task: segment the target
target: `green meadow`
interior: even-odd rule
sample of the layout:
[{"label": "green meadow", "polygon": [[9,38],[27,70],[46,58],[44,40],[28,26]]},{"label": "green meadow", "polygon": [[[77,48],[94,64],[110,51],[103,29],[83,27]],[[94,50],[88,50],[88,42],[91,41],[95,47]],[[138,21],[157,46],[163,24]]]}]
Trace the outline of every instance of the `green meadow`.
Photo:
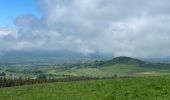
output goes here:
[{"label": "green meadow", "polygon": [[0,100],[170,100],[170,76],[159,76],[155,77],[145,77],[127,78],[111,80],[107,80],[89,81],[72,82],[54,83],[45,84],[31,85],[22,86],[5,88],[0,88]]}]

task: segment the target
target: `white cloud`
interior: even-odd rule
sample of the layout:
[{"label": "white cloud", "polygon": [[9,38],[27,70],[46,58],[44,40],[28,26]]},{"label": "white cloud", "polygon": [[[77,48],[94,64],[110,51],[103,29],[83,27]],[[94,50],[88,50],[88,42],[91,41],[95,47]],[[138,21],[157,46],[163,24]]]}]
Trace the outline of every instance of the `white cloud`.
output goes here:
[{"label": "white cloud", "polygon": [[1,49],[3,47],[14,49],[41,49],[54,50],[63,49],[76,51],[85,53],[86,54],[97,51],[103,52],[110,53],[117,56],[126,55],[124,56],[143,57],[148,57],[169,56],[170,50],[170,0],[106,0],[36,0],[39,7],[42,11],[44,15],[40,18],[33,15],[22,15],[16,18],[15,23],[17,27],[17,32],[15,32],[17,38],[13,38],[9,29],[7,32],[0,28],[0,36],[2,39],[0,45]]},{"label": "white cloud", "polygon": [[0,28],[0,38],[3,38],[4,36],[11,35],[15,35],[16,31],[15,29],[7,28]]}]

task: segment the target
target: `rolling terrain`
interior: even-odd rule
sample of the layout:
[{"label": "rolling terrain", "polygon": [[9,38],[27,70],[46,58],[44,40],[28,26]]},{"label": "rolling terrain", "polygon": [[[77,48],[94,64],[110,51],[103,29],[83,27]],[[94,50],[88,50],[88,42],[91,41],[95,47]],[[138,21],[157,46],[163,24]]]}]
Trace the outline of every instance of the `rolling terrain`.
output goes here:
[{"label": "rolling terrain", "polygon": [[130,76],[147,75],[169,75],[170,69],[170,64],[160,63],[156,63],[141,61],[141,60],[128,57],[118,57],[111,60],[105,61],[96,61],[95,64],[89,66],[83,67],[85,68],[80,68],[76,66],[75,66],[68,70],[60,71],[56,70],[52,70],[48,71],[48,74],[58,75],[62,75],[79,76],[98,77],[110,77],[115,75],[124,76]]},{"label": "rolling terrain", "polygon": [[91,61],[87,61],[83,63],[74,63],[54,64],[44,64],[36,65],[29,63],[31,64],[13,64],[11,65],[7,64],[5,65],[1,64],[0,68],[0,73],[4,72],[6,73],[6,77],[9,78],[9,75],[12,74],[16,75],[17,77],[28,78],[33,78],[42,73],[47,75],[49,79],[50,78],[64,78],[69,76],[70,77],[79,77],[83,76],[92,77],[112,77],[116,75],[117,76],[153,76],[166,75],[170,75],[170,64],[166,63],[156,63],[143,61],[141,60],[128,57],[117,57],[110,60],[100,61],[102,60]]},{"label": "rolling terrain", "polygon": [[[0,100],[163,100],[170,100],[170,73],[169,75],[170,69],[170,64],[162,63],[156,63],[148,62],[128,57],[117,57],[110,60],[102,61],[96,61],[84,63],[66,64],[42,66],[35,66],[25,65],[24,67],[20,65],[9,66],[7,70],[6,67],[1,67],[0,72],[6,71],[7,76],[5,77],[10,78],[9,74],[13,73],[17,76],[25,76],[22,78],[32,78],[39,74],[35,73],[45,73],[50,79],[53,78],[79,77],[83,76],[88,77],[98,77],[100,80],[88,80],[74,81],[62,82],[64,81],[53,83],[44,83],[32,85],[16,86],[14,87],[0,88]],[[102,80],[101,79],[104,77],[116,77],[112,79]]]}]

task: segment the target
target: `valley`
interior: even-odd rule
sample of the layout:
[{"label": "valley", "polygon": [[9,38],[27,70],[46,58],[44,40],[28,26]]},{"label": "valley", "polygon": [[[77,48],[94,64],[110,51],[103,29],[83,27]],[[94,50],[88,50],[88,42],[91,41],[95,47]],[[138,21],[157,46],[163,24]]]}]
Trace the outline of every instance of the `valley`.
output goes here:
[{"label": "valley", "polygon": [[119,76],[149,76],[147,75],[152,76],[169,75],[170,69],[170,64],[162,63],[155,63],[143,61],[141,60],[128,57],[117,57],[110,60],[103,61],[99,60],[82,62],[83,63],[74,63],[54,64],[35,65],[27,64],[19,64],[5,65],[1,65],[1,71],[0,69],[1,74],[2,72],[6,73],[6,76],[4,77],[10,78],[10,74],[11,74],[24,79],[28,78],[31,79],[41,74],[44,74],[48,76],[46,77],[50,79],[53,78],[58,78],[75,77],[79,77],[83,76],[88,77],[112,77],[116,75]]}]

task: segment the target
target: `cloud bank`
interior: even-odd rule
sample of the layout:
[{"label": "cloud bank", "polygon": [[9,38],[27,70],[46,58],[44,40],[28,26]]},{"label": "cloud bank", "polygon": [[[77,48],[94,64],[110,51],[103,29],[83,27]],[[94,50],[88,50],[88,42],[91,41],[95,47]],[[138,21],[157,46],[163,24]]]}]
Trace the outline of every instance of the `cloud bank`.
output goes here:
[{"label": "cloud bank", "polygon": [[14,22],[16,26],[15,28],[0,28],[0,48],[4,50],[68,50],[72,51],[81,52],[87,54],[95,52],[110,53],[115,56],[147,57],[159,57],[170,56],[170,0],[106,0],[36,0],[37,5],[43,14],[40,18],[31,14],[23,15],[17,17]]}]

